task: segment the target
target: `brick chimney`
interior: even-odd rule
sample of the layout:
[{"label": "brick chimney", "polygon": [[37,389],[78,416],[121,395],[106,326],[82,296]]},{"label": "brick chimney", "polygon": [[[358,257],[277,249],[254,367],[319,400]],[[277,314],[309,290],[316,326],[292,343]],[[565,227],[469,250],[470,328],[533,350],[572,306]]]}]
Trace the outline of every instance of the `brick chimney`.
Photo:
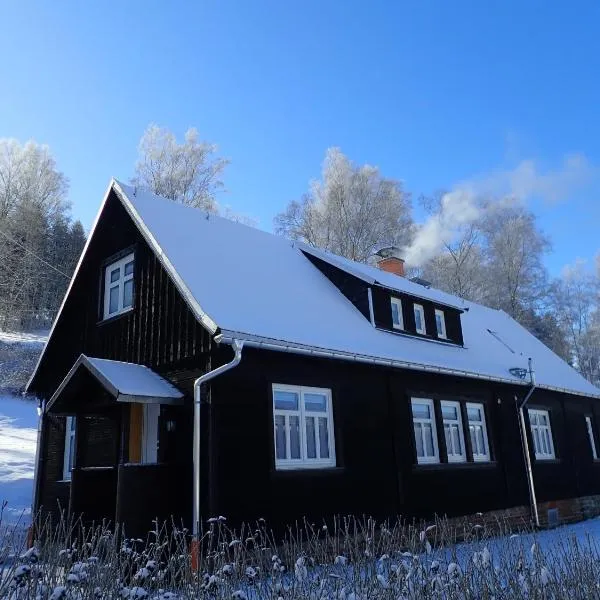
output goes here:
[{"label": "brick chimney", "polygon": [[399,257],[399,249],[395,247],[386,247],[388,248],[383,248],[377,252],[375,256],[377,259],[377,267],[387,272],[403,277],[405,276],[404,264],[405,260]]}]

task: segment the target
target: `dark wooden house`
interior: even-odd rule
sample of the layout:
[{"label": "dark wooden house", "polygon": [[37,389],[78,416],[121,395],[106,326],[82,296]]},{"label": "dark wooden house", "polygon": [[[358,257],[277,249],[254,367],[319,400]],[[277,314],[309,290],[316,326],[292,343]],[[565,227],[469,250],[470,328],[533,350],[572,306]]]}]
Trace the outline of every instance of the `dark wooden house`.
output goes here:
[{"label": "dark wooden house", "polygon": [[[600,505],[600,438],[600,392],[505,313],[467,302],[403,277],[401,260],[385,255],[380,268],[356,263],[265,232],[184,207],[114,181],[110,185],[48,341],[27,389],[44,402],[34,508],[123,523],[133,532],[144,532],[153,517],[182,519],[189,525],[197,519],[223,514],[235,522],[263,517],[276,526],[306,516],[318,520],[336,514],[428,517],[434,514],[458,515],[506,509],[526,512],[534,505],[542,519],[590,514]],[[238,346],[236,361],[213,375],[234,356],[232,345]],[[527,478],[526,458],[531,461],[533,478]],[[211,381],[194,386],[202,375]],[[200,407],[195,414],[194,387]]]}]

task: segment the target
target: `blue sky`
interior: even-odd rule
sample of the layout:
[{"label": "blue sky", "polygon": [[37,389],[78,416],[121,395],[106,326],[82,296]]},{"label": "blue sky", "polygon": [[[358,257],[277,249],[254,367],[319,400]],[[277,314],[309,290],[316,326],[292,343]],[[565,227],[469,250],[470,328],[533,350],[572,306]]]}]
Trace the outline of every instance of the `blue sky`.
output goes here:
[{"label": "blue sky", "polygon": [[[511,176],[527,160],[531,182],[528,202],[555,243],[548,265],[554,272],[579,257],[591,259],[598,251],[600,138],[600,4],[596,2],[372,2],[272,1],[128,2],[7,2],[0,5],[0,136],[47,143],[71,183],[72,213],[89,227],[111,175],[127,180],[132,174],[139,138],[150,121],[170,128],[180,137],[189,125],[197,127],[202,137],[219,144],[221,154],[232,160],[226,174],[227,194],[219,200],[238,211],[256,217],[263,228],[270,229],[273,215],[306,190],[310,179],[318,176],[326,147],[337,145],[356,162],[378,165],[386,176],[401,179],[415,196],[469,180]],[[564,167],[566,156],[577,154],[575,170]],[[547,193],[555,182],[560,194]]]}]

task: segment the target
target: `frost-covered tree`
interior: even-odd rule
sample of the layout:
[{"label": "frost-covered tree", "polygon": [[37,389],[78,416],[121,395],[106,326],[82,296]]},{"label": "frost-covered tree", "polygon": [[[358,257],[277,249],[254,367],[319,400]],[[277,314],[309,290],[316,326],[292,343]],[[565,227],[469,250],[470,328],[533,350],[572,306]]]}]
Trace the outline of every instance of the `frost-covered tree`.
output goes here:
[{"label": "frost-covered tree", "polygon": [[548,298],[548,274],[543,262],[544,255],[551,249],[549,240],[539,227],[534,214],[520,204],[504,205],[501,209],[486,211],[481,220],[481,226],[485,239],[487,304],[503,310],[519,321],[524,310],[537,308]]},{"label": "frost-covered tree", "polygon": [[356,261],[364,262],[380,248],[386,246],[403,246],[409,242],[412,231],[412,222],[410,196],[404,191],[400,182],[383,177],[377,167],[366,165],[358,166],[353,163],[337,148],[329,148],[323,166],[321,180],[311,182],[309,192],[300,200],[292,201],[284,211],[276,216],[274,224],[277,233],[296,239]]},{"label": "frost-covered tree", "polygon": [[599,297],[600,285],[598,274],[588,269],[582,260],[565,268],[560,278],[553,283],[552,290],[553,309],[569,342],[572,356],[572,361],[585,377],[594,383],[600,383],[600,328]]},{"label": "frost-covered tree", "polygon": [[[67,203],[68,179],[59,170],[48,148],[31,141],[24,144],[12,139],[0,139],[0,328],[26,327],[35,325],[47,326],[56,313],[57,297],[61,299],[68,284],[74,261],[81,250],[81,243],[69,244],[64,239],[52,241],[62,222],[68,231],[71,227]],[[53,243],[62,247],[62,255],[55,259],[48,255],[48,249]],[[73,237],[79,239],[85,236],[81,227]]]},{"label": "frost-covered tree", "polygon": [[216,195],[224,186],[222,179],[223,172],[229,161],[216,156],[217,145],[199,139],[198,131],[193,128],[188,129],[182,143],[178,142],[174,134],[167,129],[151,124],[143,134],[138,147],[138,160],[135,167],[135,175],[131,182],[170,200],[212,212],[217,212]]}]

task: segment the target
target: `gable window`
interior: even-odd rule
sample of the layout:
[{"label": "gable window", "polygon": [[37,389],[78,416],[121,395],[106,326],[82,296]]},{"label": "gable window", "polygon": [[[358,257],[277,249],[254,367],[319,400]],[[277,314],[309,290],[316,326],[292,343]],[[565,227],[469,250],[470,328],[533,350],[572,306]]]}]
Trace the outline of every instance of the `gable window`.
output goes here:
[{"label": "gable window", "polygon": [[423,306],[419,304],[414,304],[414,314],[415,320],[416,332],[422,334],[426,334],[425,319]]},{"label": "gable window", "polygon": [[490,456],[484,409],[483,404],[477,403],[467,403],[466,405],[473,460],[476,462],[486,462],[490,460]]},{"label": "gable window", "polygon": [[435,309],[435,315],[437,334],[438,338],[447,339],[446,329],[445,316],[443,311],[439,309]]},{"label": "gable window", "polygon": [[589,439],[592,452],[593,459],[597,461],[598,457],[595,440],[592,419],[589,415],[585,417],[587,431]]},{"label": "gable window", "polygon": [[63,480],[67,481],[71,481],[71,473],[74,465],[75,451],[75,442],[76,420],[74,416],[68,416],[66,420],[63,465]]},{"label": "gable window", "polygon": [[459,402],[442,400],[441,407],[447,452],[448,462],[466,462],[466,455],[460,406]]},{"label": "gable window", "polygon": [[332,467],[336,466],[331,394],[331,390],[318,388],[273,384],[274,439],[275,453],[275,464],[277,469],[291,469]]},{"label": "gable window", "polygon": [[134,254],[132,253],[109,265],[105,268],[104,281],[104,319],[109,318],[122,313],[132,308],[133,304],[133,300]]},{"label": "gable window", "polygon": [[439,463],[439,454],[433,402],[431,399],[416,398],[412,398],[411,402],[417,461],[418,464],[424,464]]},{"label": "gable window", "polygon": [[398,329],[403,330],[404,326],[402,308],[402,303],[400,299],[393,297],[391,299],[391,304],[392,324],[394,329]]},{"label": "gable window", "polygon": [[534,409],[528,409],[530,423],[531,433],[533,440],[535,458],[539,460],[547,460],[555,458],[549,414],[548,410]]}]

